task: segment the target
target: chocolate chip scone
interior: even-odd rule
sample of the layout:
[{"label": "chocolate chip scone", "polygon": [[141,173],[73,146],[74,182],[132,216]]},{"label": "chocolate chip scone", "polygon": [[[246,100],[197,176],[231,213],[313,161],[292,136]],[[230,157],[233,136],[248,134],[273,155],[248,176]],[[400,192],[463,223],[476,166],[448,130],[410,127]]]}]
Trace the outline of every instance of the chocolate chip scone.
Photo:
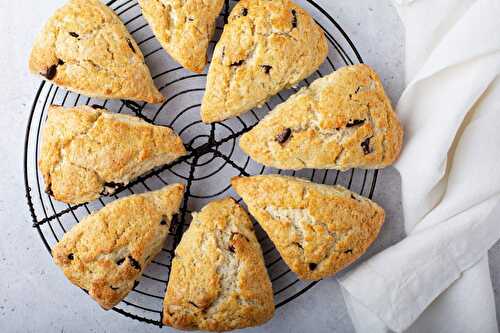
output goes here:
[{"label": "chocolate chip scone", "polygon": [[206,89],[201,108],[202,120],[208,124],[236,116],[262,104],[281,90],[295,85],[313,73],[324,61],[328,52],[328,46],[323,31],[306,11],[289,0],[241,0],[232,10],[229,20],[215,49],[208,75]]},{"label": "chocolate chip scone", "polygon": [[36,39],[29,60],[29,68],[34,73],[43,75],[47,79],[64,88],[89,96],[105,99],[117,99],[140,100],[152,103],[159,103],[164,101],[164,97],[155,86],[149,70],[144,61],[144,57],[140,49],[121,21],[111,9],[98,0],[70,0],[67,4],[55,12]]},{"label": "chocolate chip scone", "polygon": [[375,203],[340,186],[332,186],[316,184],[297,178],[273,175],[244,178],[238,177],[232,179],[232,186],[245,202],[250,212],[264,229],[291,270],[304,280],[318,280],[332,275],[346,267],[362,255],[376,238],[383,224],[385,214],[383,209]]},{"label": "chocolate chip scone", "polygon": [[128,294],[147,266],[160,251],[168,234],[173,215],[177,214],[183,197],[184,186],[179,183],[165,187],[158,191],[126,197],[115,201],[89,216],[72,228],[52,250],[55,263],[62,269],[66,277],[74,284],[88,291],[89,295],[105,309],[110,309],[121,301]]},{"label": "chocolate chip scone", "polygon": [[85,203],[96,199],[100,196],[112,194],[119,187],[127,184],[137,177],[158,166],[170,163],[187,153],[180,137],[170,128],[150,124],[136,117],[110,113],[99,107],[80,106],[66,109],[59,106],[50,106],[48,113],[48,118],[43,131],[41,152],[39,162],[40,169],[45,181],[46,191],[60,201],[73,204]]},{"label": "chocolate chip scone", "polygon": [[149,23],[155,35],[165,50],[179,63],[184,67],[190,70],[198,73],[202,72],[207,62],[207,52],[209,44],[214,32],[216,20],[220,13],[224,4],[224,0],[138,0],[144,16]]},{"label": "chocolate chip scone", "polygon": [[259,325],[267,321],[273,316],[274,306],[272,286],[266,270],[261,249],[254,232],[252,224],[246,212],[230,197],[222,200],[211,202],[198,213],[193,213],[193,221],[176,249],[164,302],[163,319],[164,324],[180,329],[189,330],[224,331]]},{"label": "chocolate chip scone", "polygon": [[267,166],[283,169],[292,169],[296,170],[306,168],[346,170],[352,168],[379,169],[390,165],[398,158],[403,142],[403,130],[377,74],[368,65],[357,65],[342,68],[327,76],[317,80],[291,97],[272,111],[251,131],[243,135],[240,141],[241,148],[256,161]]}]

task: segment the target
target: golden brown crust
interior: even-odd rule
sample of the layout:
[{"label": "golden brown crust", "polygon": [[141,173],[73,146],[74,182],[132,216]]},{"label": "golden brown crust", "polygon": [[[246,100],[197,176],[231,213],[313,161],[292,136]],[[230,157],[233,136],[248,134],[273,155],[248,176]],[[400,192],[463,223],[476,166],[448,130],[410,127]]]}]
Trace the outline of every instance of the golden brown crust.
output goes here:
[{"label": "golden brown crust", "polygon": [[164,101],[164,97],[155,86],[150,73],[140,49],[121,21],[111,9],[98,0],[70,0],[66,5],[59,9],[55,13],[49,20],[35,41],[29,61],[29,68],[34,73],[43,75],[57,85],[84,95],[105,99],[117,99],[140,100],[152,103],[159,103]]},{"label": "golden brown crust", "polygon": [[158,191],[126,197],[112,202],[97,212],[89,216],[65,234],[63,238],[52,250],[55,263],[61,268],[68,279],[74,284],[88,291],[90,296],[105,309],[110,309],[121,301],[128,294],[147,266],[161,249],[168,233],[172,218],[177,213],[183,198],[184,186],[180,184],[175,184],[164,188]]},{"label": "golden brown crust", "polygon": [[245,211],[230,197],[222,200],[211,202],[198,213],[193,214],[193,220],[176,250],[164,303],[163,323],[178,329],[191,330],[224,331],[259,325],[267,321],[273,316],[274,310],[273,291],[265,266],[261,249],[254,232],[251,221]]},{"label": "golden brown crust", "polygon": [[273,175],[243,178],[239,177],[232,179],[232,186],[245,202],[249,210],[266,232],[287,264],[302,280],[318,280],[332,275],[346,267],[362,255],[376,238],[384,221],[384,210],[375,203],[340,186],[319,185],[297,178]]},{"label": "golden brown crust", "polygon": [[158,166],[167,164],[186,154],[186,150],[179,136],[171,128],[152,125],[136,117],[110,113],[105,110],[82,106],[67,109],[57,106],[50,106],[48,114],[48,118],[44,128],[41,153],[39,163],[48,193],[52,194],[57,200],[68,203],[77,204],[91,201],[104,194],[112,194],[117,187],[127,184],[140,175]]},{"label": "golden brown crust", "polygon": [[207,62],[207,52],[209,44],[214,32],[216,20],[220,13],[224,4],[224,0],[139,0],[142,10],[144,16],[150,25],[155,35],[165,50],[178,62],[184,67],[190,70],[198,73],[202,72]]},{"label": "golden brown crust", "polygon": [[356,65],[342,68],[331,74],[312,83],[309,88],[305,88],[277,107],[260,122],[254,129],[242,136],[240,143],[241,148],[256,161],[265,165],[281,169],[299,169],[306,168],[346,170],[352,168],[378,169],[391,165],[398,158],[403,142],[403,130],[377,74],[368,65]]},{"label": "golden brown crust", "polygon": [[282,89],[293,86],[314,72],[327,57],[328,47],[324,33],[307,12],[289,0],[241,0],[233,9],[219,41],[215,48],[207,80],[207,86],[201,109],[202,120],[208,124],[236,116],[262,104]]}]

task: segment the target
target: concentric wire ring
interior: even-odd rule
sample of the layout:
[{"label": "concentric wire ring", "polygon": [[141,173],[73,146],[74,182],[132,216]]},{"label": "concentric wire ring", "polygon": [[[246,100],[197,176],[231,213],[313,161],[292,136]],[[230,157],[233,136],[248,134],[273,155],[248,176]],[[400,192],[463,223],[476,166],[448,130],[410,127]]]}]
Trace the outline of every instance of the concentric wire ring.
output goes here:
[{"label": "concentric wire ring", "polygon": [[[238,138],[253,127],[264,115],[278,104],[286,100],[296,89],[282,92],[263,106],[242,116],[218,124],[206,125],[200,121],[199,110],[206,80],[206,74],[193,74],[176,65],[164,52],[154,37],[142,15],[136,0],[114,0],[107,3],[121,18],[140,46],[151,69],[156,83],[167,97],[167,101],[159,106],[125,101],[97,100],[69,92],[43,81],[40,86],[33,103],[26,131],[24,163],[24,173],[27,199],[34,226],[49,252],[62,235],[91,212],[120,197],[155,189],[174,182],[184,182],[187,189],[181,211],[177,219],[172,225],[165,247],[146,270],[139,284],[114,310],[128,317],[152,324],[161,326],[162,303],[170,270],[170,264],[175,248],[189,224],[191,212],[198,210],[209,201],[230,195],[242,201],[230,188],[229,181],[230,176],[275,173],[304,177],[318,183],[334,184],[339,183],[365,196],[372,197],[377,180],[378,171],[353,170],[345,173],[320,170],[307,170],[299,172],[288,172],[266,168],[257,164],[241,152],[237,144]],[[40,152],[41,130],[50,104],[68,106],[100,104],[112,111],[135,115],[153,123],[172,127],[184,139],[189,155],[170,165],[161,167],[141,177],[110,197],[104,197],[90,203],[81,205],[66,205],[55,201],[45,193],[37,162]],[[301,5],[314,17],[325,32],[330,48],[328,59],[313,76],[301,82],[300,86],[306,86],[315,79],[334,71],[336,67],[362,62],[360,55],[347,35],[336,21],[322,8],[312,0],[304,0]],[[315,283],[300,281],[284,263],[272,243],[259,225],[255,223],[257,235],[262,247],[274,290],[276,306],[282,306],[309,290]],[[224,12],[219,19],[216,34],[210,48],[211,52],[222,31],[223,25],[231,8],[238,1],[226,0]]]}]

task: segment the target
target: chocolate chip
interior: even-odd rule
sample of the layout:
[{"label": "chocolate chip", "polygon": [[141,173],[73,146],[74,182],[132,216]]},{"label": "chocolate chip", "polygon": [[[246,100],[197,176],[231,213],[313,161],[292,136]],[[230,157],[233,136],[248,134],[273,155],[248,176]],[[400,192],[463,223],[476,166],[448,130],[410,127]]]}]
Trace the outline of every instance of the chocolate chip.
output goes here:
[{"label": "chocolate chip", "polygon": [[362,142],[361,145],[362,148],[365,155],[367,155],[371,153],[370,144],[370,139],[372,138],[368,138]]},{"label": "chocolate chip", "polygon": [[105,107],[97,104],[93,104],[91,107],[95,109],[100,109],[105,110]]},{"label": "chocolate chip", "polygon": [[188,21],[193,22],[194,20],[194,18],[190,17],[188,17]]},{"label": "chocolate chip", "polygon": [[[122,184],[121,184],[113,182],[107,182],[103,184],[103,191],[99,194],[104,195],[108,195],[113,192],[120,187],[124,185]],[[111,189],[111,191],[107,190],[110,189]]]},{"label": "chocolate chip", "polygon": [[132,267],[138,270],[141,270],[141,266],[140,264],[136,259],[129,255],[128,258]]},{"label": "chocolate chip", "polygon": [[133,45],[131,40],[127,38],[127,42],[130,49],[135,53],[136,53],[136,51]]},{"label": "chocolate chip", "polygon": [[344,251],[344,254],[352,254],[353,252],[353,250],[351,249],[347,249],[349,250]]},{"label": "chocolate chip", "polygon": [[42,73],[41,75],[42,75],[48,79],[49,80],[51,80],[56,76],[57,72],[57,65],[52,65],[47,69],[46,73]]},{"label": "chocolate chip", "polygon": [[313,271],[317,268],[318,265],[315,263],[309,263],[309,268],[312,272]]},{"label": "chocolate chip", "polygon": [[53,196],[53,192],[51,188],[52,187],[48,187],[45,191],[48,195]]},{"label": "chocolate chip", "polygon": [[233,245],[230,245],[228,248],[228,249],[231,253],[235,253],[235,249]]},{"label": "chocolate chip", "polygon": [[357,199],[352,193],[351,195],[351,199],[357,200]]},{"label": "chocolate chip", "polygon": [[69,32],[69,35],[75,38],[78,38],[79,36],[80,35],[74,32]]},{"label": "chocolate chip", "polygon": [[74,260],[74,255],[75,254],[71,253],[69,254],[68,254],[67,258],[70,260]]},{"label": "chocolate chip", "polygon": [[244,60],[241,60],[239,61],[232,64],[231,63],[231,67],[236,67],[241,66],[244,62]]},{"label": "chocolate chip", "polygon": [[116,263],[117,265],[121,265],[125,260],[125,258],[122,258],[116,261]]},{"label": "chocolate chip", "polygon": [[275,138],[278,143],[282,144],[286,142],[291,136],[292,132],[290,128],[286,128],[279,134]]},{"label": "chocolate chip", "polygon": [[346,124],[347,129],[348,128],[356,126],[363,124],[364,124],[365,120],[363,119],[357,119],[353,120],[349,121],[350,122]]},{"label": "chocolate chip", "polygon": [[360,91],[361,87],[358,86],[356,90],[355,89],[355,94],[356,94]]},{"label": "chocolate chip", "polygon": [[120,287],[116,287],[110,286],[110,288],[114,291],[118,290],[119,288]]},{"label": "chocolate chip", "polygon": [[164,220],[163,220],[159,223],[162,225],[166,225],[168,223]]},{"label": "chocolate chip", "polygon": [[261,67],[263,68],[265,73],[267,74],[271,73],[270,72],[273,67],[269,65],[262,65]]},{"label": "chocolate chip", "polygon": [[247,16],[248,14],[248,9],[247,8],[243,8],[241,14],[243,16]]},{"label": "chocolate chip", "polygon": [[293,19],[292,20],[292,28],[297,28],[298,24],[298,21],[297,14],[296,10],[292,10]]},{"label": "chocolate chip", "polygon": [[301,249],[303,249],[303,247],[300,243],[296,242],[292,243]]},{"label": "chocolate chip", "polygon": [[58,60],[58,65],[64,65],[65,62],[63,60],[59,59]]},{"label": "chocolate chip", "polygon": [[194,302],[190,301],[188,303],[197,308],[199,308]]},{"label": "chocolate chip", "polygon": [[134,290],[139,284],[139,281],[134,281],[134,287],[133,285]]}]

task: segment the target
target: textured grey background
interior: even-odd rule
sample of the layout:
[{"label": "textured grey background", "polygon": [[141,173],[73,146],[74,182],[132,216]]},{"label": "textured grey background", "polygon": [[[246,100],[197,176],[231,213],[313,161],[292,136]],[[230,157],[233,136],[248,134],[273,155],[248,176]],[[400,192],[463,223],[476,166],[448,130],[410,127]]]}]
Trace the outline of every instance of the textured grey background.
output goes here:
[{"label": "textured grey background", "polygon": [[[81,291],[68,283],[61,272],[53,265],[35,230],[31,229],[31,221],[27,210],[22,177],[22,161],[24,133],[31,102],[40,81],[27,73],[27,59],[34,36],[54,9],[63,4],[62,0],[42,1],[30,0],[14,1],[0,0],[0,44],[2,48],[0,55],[0,109],[0,175],[0,223],[1,229],[0,252],[0,332],[156,332],[160,329],[125,318],[114,312],[104,312]],[[371,64],[380,74],[393,101],[397,101],[403,88],[404,33],[396,12],[389,0],[318,0],[338,22],[350,36],[366,63]],[[258,332],[353,332],[337,282],[333,278],[321,282],[307,293],[277,311],[274,320],[254,330]],[[381,171],[374,199],[386,208],[388,217],[380,238],[365,257],[377,252],[403,237],[399,176],[394,169]],[[492,265],[492,274],[496,285],[500,285],[500,265]],[[500,258],[500,246],[494,248],[494,258]],[[161,331],[170,331],[167,327]]]}]

